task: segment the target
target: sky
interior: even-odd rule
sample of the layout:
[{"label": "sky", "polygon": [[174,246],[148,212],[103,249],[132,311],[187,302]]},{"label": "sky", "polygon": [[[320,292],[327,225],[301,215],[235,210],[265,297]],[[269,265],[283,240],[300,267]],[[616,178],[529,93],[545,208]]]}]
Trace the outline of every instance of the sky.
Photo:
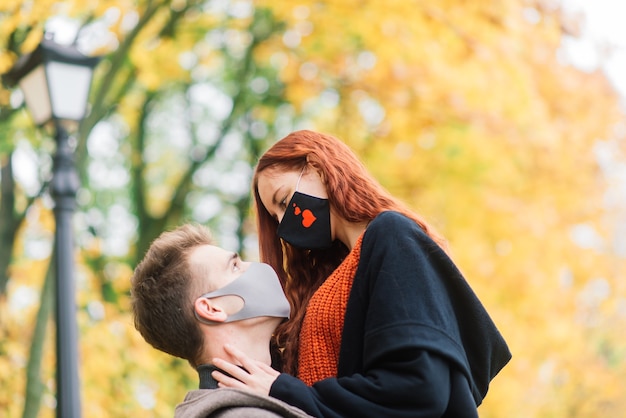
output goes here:
[{"label": "sky", "polygon": [[[617,90],[626,98],[626,0],[562,0],[563,7],[569,12],[579,12],[583,14],[581,29],[581,39],[564,41],[564,48],[572,63],[579,68],[586,71],[594,71],[599,67],[603,69]],[[607,50],[606,54],[601,54],[602,49]]]},{"label": "sky", "polygon": [[[623,21],[626,17],[626,0],[561,0],[567,11],[584,13],[580,39],[564,41],[563,48],[571,63],[582,70],[587,71],[603,70],[611,82],[622,97],[626,114],[626,25]],[[607,245],[617,256],[626,257],[626,162],[623,149],[626,138],[626,116],[620,127],[616,127],[615,138],[598,140],[593,151],[603,173],[606,184],[603,204],[613,236],[605,242],[600,239],[596,231],[588,225],[580,225],[572,229],[572,239],[581,246],[607,248]],[[604,47],[606,52],[603,57],[600,52]]]}]

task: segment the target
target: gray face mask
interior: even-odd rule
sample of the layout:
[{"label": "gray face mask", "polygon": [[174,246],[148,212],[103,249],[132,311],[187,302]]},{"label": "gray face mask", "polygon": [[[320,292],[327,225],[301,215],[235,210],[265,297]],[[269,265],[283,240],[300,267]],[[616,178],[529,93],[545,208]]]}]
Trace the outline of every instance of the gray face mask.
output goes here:
[{"label": "gray face mask", "polygon": [[[200,296],[206,298],[212,298],[229,295],[241,297],[244,302],[243,308],[234,314],[228,316],[224,323],[265,316],[274,317],[289,318],[290,312],[290,306],[286,298],[276,272],[269,264],[253,262],[242,275],[224,287]],[[216,324],[220,323],[201,318],[194,309],[197,320],[207,324]]]}]

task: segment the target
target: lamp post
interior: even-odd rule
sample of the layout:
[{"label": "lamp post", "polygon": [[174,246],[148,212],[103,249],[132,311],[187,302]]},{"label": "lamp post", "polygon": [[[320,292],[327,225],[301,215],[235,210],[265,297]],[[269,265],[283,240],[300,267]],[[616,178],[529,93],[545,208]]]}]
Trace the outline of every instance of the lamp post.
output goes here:
[{"label": "lamp post", "polygon": [[80,387],[78,365],[78,330],[76,318],[72,218],[75,208],[76,194],[80,185],[74,162],[73,149],[69,141],[69,126],[78,124],[86,114],[87,102],[93,71],[100,58],[83,55],[74,45],[68,46],[57,44],[51,39],[45,38],[33,52],[20,58],[12,69],[2,77],[8,86],[20,85],[26,104],[36,124],[40,126],[52,123],[55,129],[56,151],[53,161],[53,176],[51,182],[51,193],[55,203],[54,211],[55,222],[56,334],[57,366],[56,374],[57,390],[57,401],[56,416],[63,418],[77,418],[81,416]]}]

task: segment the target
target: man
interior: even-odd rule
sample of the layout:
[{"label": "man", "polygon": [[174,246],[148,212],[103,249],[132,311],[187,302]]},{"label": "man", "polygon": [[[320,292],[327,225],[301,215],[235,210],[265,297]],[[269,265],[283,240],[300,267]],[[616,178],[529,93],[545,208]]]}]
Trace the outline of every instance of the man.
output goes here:
[{"label": "man", "polygon": [[260,418],[291,417],[309,417],[303,411],[268,396],[263,397],[247,391],[223,388],[218,389],[217,382],[210,374],[215,369],[210,360],[216,357],[232,359],[223,348],[227,345],[237,347],[270,370],[270,338],[279,323],[289,316],[289,307],[276,273],[268,264],[243,262],[236,254],[214,246],[209,230],[199,225],[184,225],[172,231],[162,233],[151,245],[144,258],[135,269],[131,282],[131,296],[135,326],[147,342],[157,349],[187,360],[199,373],[200,389],[189,392],[182,403],[176,407],[175,417],[182,418],[233,417]]}]

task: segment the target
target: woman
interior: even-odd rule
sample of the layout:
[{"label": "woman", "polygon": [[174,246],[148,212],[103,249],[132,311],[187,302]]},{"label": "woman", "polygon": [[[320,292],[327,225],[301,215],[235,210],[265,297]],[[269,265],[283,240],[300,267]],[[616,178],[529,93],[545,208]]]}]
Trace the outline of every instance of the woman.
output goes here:
[{"label": "woman", "polygon": [[446,253],[444,240],[420,217],[386,192],[371,176],[347,146],[334,137],[310,131],[296,131],[273,145],[261,158],[255,171],[253,185],[256,206],[261,260],[276,268],[292,306],[292,317],[276,331],[277,345],[283,348],[283,374],[251,361],[237,349],[230,348],[230,353],[240,361],[241,368],[218,359],[219,367],[231,374],[232,378],[216,372],[214,377],[225,387],[247,388],[285,401],[319,417],[477,417],[477,407],[485,396],[490,381],[511,358],[508,347],[478,299]]}]

